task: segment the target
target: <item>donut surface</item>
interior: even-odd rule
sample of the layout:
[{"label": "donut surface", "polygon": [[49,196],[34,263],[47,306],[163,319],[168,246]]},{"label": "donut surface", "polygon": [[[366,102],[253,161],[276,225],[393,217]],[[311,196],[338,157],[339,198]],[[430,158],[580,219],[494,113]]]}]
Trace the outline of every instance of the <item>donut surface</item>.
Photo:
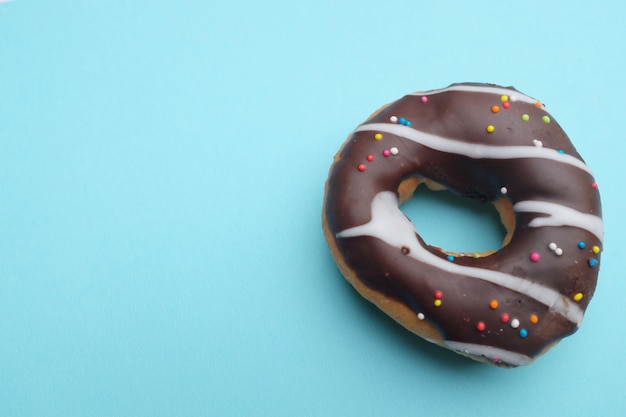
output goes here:
[{"label": "donut surface", "polygon": [[[577,330],[595,290],[602,247],[603,231],[599,193],[591,172],[562,129],[542,103],[511,88],[485,84],[452,84],[444,89],[410,94],[380,109],[350,135],[336,156],[327,181],[322,218],[325,236],[334,258],[344,276],[363,296],[408,329],[430,341],[476,360],[503,367],[512,367],[529,364],[559,341]],[[502,247],[496,251],[469,254],[453,253],[428,245],[398,206],[409,198],[421,182],[435,189],[445,188],[455,193],[495,205],[508,232]]]}]

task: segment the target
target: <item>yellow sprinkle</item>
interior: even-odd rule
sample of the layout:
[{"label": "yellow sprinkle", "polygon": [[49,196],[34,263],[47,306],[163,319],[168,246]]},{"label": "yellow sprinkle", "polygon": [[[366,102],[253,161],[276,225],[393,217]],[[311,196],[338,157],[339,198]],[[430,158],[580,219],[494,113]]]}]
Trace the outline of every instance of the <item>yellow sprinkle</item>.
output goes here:
[{"label": "yellow sprinkle", "polygon": [[580,293],[575,294],[573,298],[575,301],[579,301],[582,300],[583,296],[583,294],[579,292]]},{"label": "yellow sprinkle", "polygon": [[501,102],[507,102],[509,99],[510,98],[506,95],[502,95],[500,99],[501,99]]},{"label": "yellow sprinkle", "polygon": [[538,321],[538,316],[536,314],[532,314],[530,317],[530,322],[534,324],[536,324]]},{"label": "yellow sprinkle", "polygon": [[493,133],[495,131],[495,127],[493,125],[489,125],[488,127],[487,125],[486,131],[489,133]]},{"label": "yellow sprinkle", "polygon": [[598,246],[594,246],[592,247],[592,251],[594,254],[598,254],[600,252],[600,248]]},{"label": "yellow sprinkle", "polygon": [[441,306],[442,302],[442,300],[441,299],[438,299],[434,300],[434,305],[437,307]]},{"label": "yellow sprinkle", "polygon": [[475,258],[481,258],[481,254],[477,252],[472,255],[474,259]]},{"label": "yellow sprinkle", "polygon": [[377,140],[381,140],[383,137],[381,133],[376,133],[378,134],[375,134],[374,138]]}]

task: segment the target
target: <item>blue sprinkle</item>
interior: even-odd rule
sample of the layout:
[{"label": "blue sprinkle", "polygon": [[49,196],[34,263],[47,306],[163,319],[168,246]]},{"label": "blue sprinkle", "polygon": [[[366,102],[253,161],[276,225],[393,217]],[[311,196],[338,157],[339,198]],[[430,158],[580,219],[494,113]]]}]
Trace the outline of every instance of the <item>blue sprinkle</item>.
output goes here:
[{"label": "blue sprinkle", "polygon": [[408,121],[404,118],[400,118],[398,121],[399,124],[405,125],[407,122]]},{"label": "blue sprinkle", "polygon": [[560,154],[564,154],[564,150],[560,149],[559,149],[556,151]]},{"label": "blue sprinkle", "polygon": [[526,329],[522,328],[519,332],[519,336],[522,338],[526,338],[528,335],[528,331]]},{"label": "blue sprinkle", "polygon": [[597,259],[593,258],[590,258],[588,262],[589,266],[593,268],[597,266],[598,264],[598,263]]},{"label": "blue sprinkle", "polygon": [[454,261],[454,256],[450,255],[448,255],[447,258],[448,261]]},{"label": "blue sprinkle", "polygon": [[583,241],[579,241],[578,244],[579,249],[584,249],[586,246],[585,242]]},{"label": "blue sprinkle", "polygon": [[412,122],[410,121],[406,121],[406,126],[409,126],[409,128],[412,124]]}]

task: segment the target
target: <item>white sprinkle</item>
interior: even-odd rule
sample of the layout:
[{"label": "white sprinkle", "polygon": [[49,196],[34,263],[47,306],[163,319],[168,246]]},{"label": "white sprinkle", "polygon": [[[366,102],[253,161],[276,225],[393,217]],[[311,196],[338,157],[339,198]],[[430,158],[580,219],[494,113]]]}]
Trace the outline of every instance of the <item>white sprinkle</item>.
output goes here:
[{"label": "white sprinkle", "polygon": [[512,328],[518,328],[520,324],[519,320],[517,319],[513,319],[510,324]]},{"label": "white sprinkle", "polygon": [[542,141],[535,139],[534,138],[533,143],[536,147],[542,147],[543,145]]},{"label": "white sprinkle", "polygon": [[392,123],[397,123],[398,119],[396,116],[392,116],[391,115],[390,120]]},{"label": "white sprinkle", "polygon": [[549,248],[554,251],[555,250],[558,248],[556,243],[552,242],[549,244]]},{"label": "white sprinkle", "polygon": [[517,100],[517,96],[513,95],[510,95],[509,98],[512,102],[516,102]]},{"label": "white sprinkle", "polygon": [[508,191],[509,190],[505,187],[501,187],[500,192],[504,195],[506,195]]},{"label": "white sprinkle", "polygon": [[563,252],[562,248],[557,248],[555,249],[555,253],[557,256],[561,256],[563,253]]},{"label": "white sprinkle", "polygon": [[419,320],[424,320],[425,317],[423,313],[418,313],[417,317],[418,317]]},{"label": "white sprinkle", "polygon": [[399,152],[398,148],[394,147],[390,148],[390,151],[392,155],[397,155]]}]

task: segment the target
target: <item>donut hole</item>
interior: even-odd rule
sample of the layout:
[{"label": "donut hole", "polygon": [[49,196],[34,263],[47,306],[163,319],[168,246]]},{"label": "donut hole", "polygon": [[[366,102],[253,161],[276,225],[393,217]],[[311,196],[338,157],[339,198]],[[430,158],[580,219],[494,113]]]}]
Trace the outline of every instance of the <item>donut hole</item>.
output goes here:
[{"label": "donut hole", "polygon": [[[513,226],[509,221],[513,218],[509,200],[501,200],[496,204],[485,203],[478,200],[465,197],[455,194],[436,184],[430,183],[426,187],[421,180],[415,184],[411,184],[405,189],[400,191],[402,204],[400,208],[403,212],[413,223],[418,233],[427,244],[441,249],[445,253],[455,255],[477,255],[486,256],[498,250],[507,244],[510,239]],[[503,223],[508,223],[506,227]]]}]

